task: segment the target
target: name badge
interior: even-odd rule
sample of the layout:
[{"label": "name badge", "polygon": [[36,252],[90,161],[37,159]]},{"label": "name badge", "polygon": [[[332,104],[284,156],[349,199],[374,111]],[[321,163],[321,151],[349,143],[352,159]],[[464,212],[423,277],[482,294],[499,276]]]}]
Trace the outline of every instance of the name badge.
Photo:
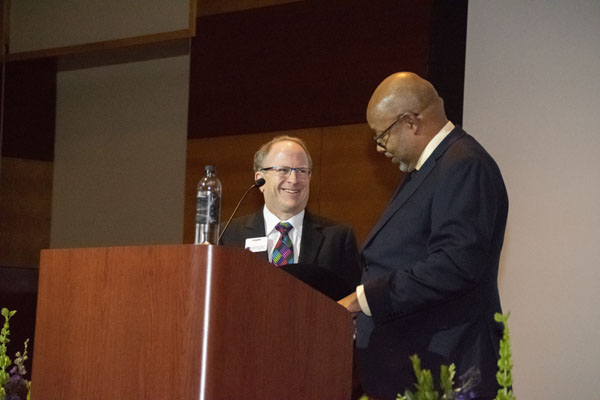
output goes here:
[{"label": "name badge", "polygon": [[252,252],[260,252],[267,251],[267,237],[265,236],[266,237],[247,238],[245,242],[245,249],[249,250]]}]

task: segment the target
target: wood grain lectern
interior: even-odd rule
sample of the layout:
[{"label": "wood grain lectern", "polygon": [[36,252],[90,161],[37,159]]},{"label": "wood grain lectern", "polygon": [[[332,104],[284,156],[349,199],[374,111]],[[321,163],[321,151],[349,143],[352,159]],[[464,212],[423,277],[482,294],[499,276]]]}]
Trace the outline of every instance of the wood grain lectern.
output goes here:
[{"label": "wood grain lectern", "polygon": [[352,370],[352,319],[344,308],[290,275],[247,251],[219,246],[176,245],[54,250],[43,250],[41,259],[32,379],[32,400],[93,400],[120,399],[124,400],[259,399],[292,399],[345,400],[350,398]]}]

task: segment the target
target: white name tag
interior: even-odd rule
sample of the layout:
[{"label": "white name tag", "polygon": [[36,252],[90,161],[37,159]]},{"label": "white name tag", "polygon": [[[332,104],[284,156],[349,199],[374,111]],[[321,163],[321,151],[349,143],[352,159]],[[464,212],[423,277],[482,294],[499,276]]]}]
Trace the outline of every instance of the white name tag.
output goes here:
[{"label": "white name tag", "polygon": [[245,242],[245,249],[247,249],[251,251],[252,252],[258,252],[267,251],[267,237],[265,236],[266,237],[247,238]]}]

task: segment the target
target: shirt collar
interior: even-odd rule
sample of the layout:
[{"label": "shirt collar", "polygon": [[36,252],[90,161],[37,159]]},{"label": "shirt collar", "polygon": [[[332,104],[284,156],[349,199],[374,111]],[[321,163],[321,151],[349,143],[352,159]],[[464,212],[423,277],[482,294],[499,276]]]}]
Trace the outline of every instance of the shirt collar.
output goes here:
[{"label": "shirt collar", "polygon": [[455,126],[451,121],[448,121],[440,131],[432,138],[423,151],[415,167],[415,170],[419,170],[431,155],[437,147],[446,137],[453,130]]},{"label": "shirt collar", "polygon": [[263,210],[263,214],[265,222],[265,234],[267,235],[274,230],[276,225],[280,222],[289,222],[298,233],[300,233],[302,226],[303,219],[305,214],[305,210],[304,210],[285,221],[281,221],[278,217],[269,210],[265,203]]}]

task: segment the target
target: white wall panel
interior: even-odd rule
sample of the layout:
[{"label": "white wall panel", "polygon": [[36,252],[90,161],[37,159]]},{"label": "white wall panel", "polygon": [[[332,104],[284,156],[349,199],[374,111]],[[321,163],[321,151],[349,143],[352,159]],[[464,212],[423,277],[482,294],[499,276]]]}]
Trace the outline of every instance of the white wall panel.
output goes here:
[{"label": "white wall panel", "polygon": [[469,2],[465,88],[464,123],[466,130],[479,139],[497,160],[504,174],[510,198],[509,220],[501,267],[501,298],[505,311],[511,311],[512,336],[516,395],[520,399],[598,399],[596,375],[600,368],[600,347],[597,343],[600,326],[600,170],[598,166],[600,114],[600,2],[593,0],[558,1],[536,0],[530,1],[512,0],[498,1],[474,0]]}]

